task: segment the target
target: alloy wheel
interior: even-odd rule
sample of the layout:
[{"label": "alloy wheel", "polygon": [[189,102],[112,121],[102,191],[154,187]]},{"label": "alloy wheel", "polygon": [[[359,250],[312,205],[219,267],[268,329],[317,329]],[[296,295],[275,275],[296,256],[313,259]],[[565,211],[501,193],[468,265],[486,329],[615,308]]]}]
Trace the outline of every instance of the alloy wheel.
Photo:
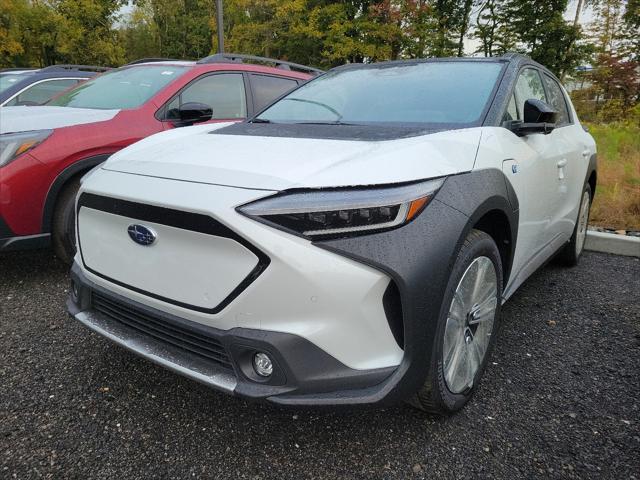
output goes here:
[{"label": "alloy wheel", "polygon": [[468,266],[457,287],[449,309],[445,327],[443,352],[444,377],[448,388],[453,394],[462,393],[473,387],[475,376],[482,364],[490,343],[498,300],[497,276],[494,264],[488,257],[482,256],[477,258]]},{"label": "alloy wheel", "polygon": [[590,196],[588,191],[585,191],[583,195],[579,213],[577,229],[576,234],[576,240],[575,244],[576,252],[576,256],[580,255],[583,249],[586,237],[587,231],[589,214]]}]

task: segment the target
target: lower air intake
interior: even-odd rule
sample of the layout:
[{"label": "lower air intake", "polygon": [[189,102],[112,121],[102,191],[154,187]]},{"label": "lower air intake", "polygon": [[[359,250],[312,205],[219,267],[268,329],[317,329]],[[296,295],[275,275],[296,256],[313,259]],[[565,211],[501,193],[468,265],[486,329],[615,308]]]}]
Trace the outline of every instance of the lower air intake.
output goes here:
[{"label": "lower air intake", "polygon": [[94,291],[92,295],[92,306],[94,310],[118,322],[156,339],[209,360],[225,368],[232,369],[232,365],[224,347],[220,341],[212,336],[207,336],[203,332],[151,315]]}]

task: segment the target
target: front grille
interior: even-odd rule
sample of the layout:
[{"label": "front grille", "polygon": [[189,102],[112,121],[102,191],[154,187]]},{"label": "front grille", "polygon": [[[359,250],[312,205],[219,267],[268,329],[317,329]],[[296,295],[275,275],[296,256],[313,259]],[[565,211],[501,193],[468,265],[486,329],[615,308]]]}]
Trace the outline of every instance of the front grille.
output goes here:
[{"label": "front grille", "polygon": [[209,336],[200,331],[157,317],[94,291],[92,291],[92,306],[94,310],[118,322],[147,335],[171,345],[190,352],[218,364],[223,367],[231,369],[232,365],[224,347],[220,341],[213,336]]}]

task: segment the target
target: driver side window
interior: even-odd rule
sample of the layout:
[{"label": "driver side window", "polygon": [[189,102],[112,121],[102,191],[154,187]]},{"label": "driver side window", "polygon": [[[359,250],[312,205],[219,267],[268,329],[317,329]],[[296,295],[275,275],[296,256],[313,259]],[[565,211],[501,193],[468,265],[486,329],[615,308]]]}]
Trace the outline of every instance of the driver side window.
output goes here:
[{"label": "driver side window", "polygon": [[529,99],[537,99],[548,103],[540,74],[536,69],[530,68],[525,68],[520,74],[515,87],[515,99],[517,106],[518,112],[524,112],[524,102]]},{"label": "driver side window", "polygon": [[246,97],[243,76],[240,72],[209,75],[198,79],[189,85],[177,96],[168,103],[165,109],[165,120],[179,120],[179,107],[183,104],[193,102],[201,103],[210,106],[213,111],[212,119],[239,119],[247,117]]}]

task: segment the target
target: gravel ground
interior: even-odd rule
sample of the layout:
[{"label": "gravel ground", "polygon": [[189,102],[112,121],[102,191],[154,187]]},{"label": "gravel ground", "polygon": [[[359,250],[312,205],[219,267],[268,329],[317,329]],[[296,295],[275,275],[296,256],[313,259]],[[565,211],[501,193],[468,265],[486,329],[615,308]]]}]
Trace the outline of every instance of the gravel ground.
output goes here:
[{"label": "gravel ground", "polygon": [[68,282],[65,268],[47,252],[0,255],[0,478],[246,478],[251,479],[350,478],[609,478],[613,479],[640,478],[640,260],[587,252],[578,268],[569,270],[552,265],[535,274],[505,306],[502,331],[490,367],[474,400],[459,414],[445,420],[427,416],[406,406],[375,410],[293,410],[246,402],[211,391],[121,350],[67,317],[64,305]]}]

